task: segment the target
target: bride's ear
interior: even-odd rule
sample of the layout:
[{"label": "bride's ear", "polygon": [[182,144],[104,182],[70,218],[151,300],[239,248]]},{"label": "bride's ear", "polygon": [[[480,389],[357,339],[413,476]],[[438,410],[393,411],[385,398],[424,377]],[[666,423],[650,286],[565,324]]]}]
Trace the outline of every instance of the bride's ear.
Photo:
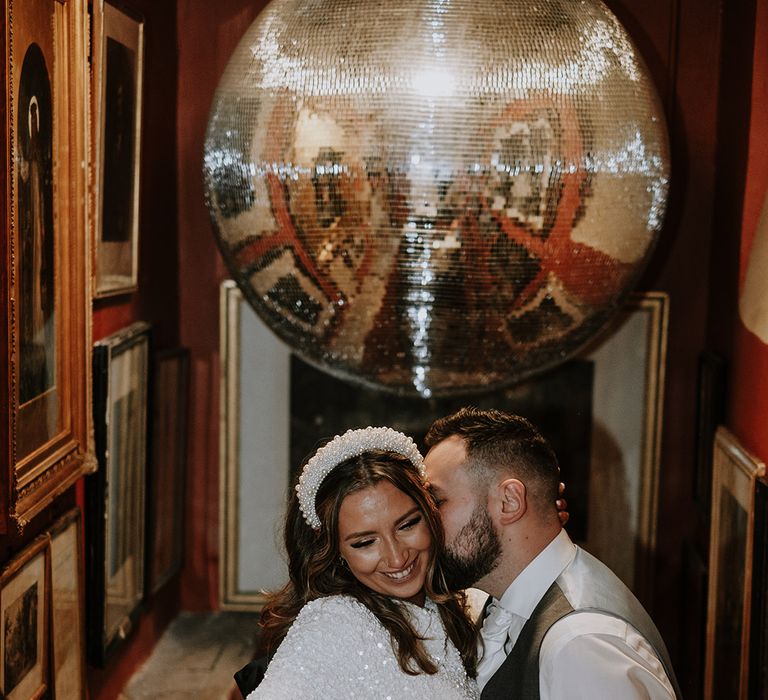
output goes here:
[{"label": "bride's ear", "polygon": [[527,495],[525,485],[517,479],[509,478],[499,484],[499,491],[501,498],[501,503],[500,524],[505,525],[512,524],[521,518],[527,512]]}]

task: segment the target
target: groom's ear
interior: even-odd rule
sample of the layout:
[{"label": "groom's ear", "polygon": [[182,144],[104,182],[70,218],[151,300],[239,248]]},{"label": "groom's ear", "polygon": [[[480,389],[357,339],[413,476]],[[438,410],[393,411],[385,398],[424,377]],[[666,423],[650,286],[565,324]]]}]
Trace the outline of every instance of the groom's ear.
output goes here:
[{"label": "groom's ear", "polygon": [[521,518],[527,512],[527,506],[526,487],[519,479],[509,478],[499,484],[499,489],[501,496],[501,503],[500,524],[505,525],[512,524]]}]

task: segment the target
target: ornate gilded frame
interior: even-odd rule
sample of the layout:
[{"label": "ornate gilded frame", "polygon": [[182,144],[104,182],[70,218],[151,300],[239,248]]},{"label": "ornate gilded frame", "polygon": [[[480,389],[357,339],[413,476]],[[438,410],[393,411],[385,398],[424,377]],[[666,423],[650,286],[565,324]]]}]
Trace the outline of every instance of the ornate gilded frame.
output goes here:
[{"label": "ornate gilded frame", "polygon": [[[90,409],[90,377],[91,313],[89,289],[90,267],[87,206],[88,22],[85,0],[9,0],[5,7],[5,66],[6,225],[8,234],[3,291],[7,301],[7,379],[0,396],[8,404],[7,451],[9,455],[4,510],[20,529],[94,466]],[[8,526],[3,518],[0,531]]]}]

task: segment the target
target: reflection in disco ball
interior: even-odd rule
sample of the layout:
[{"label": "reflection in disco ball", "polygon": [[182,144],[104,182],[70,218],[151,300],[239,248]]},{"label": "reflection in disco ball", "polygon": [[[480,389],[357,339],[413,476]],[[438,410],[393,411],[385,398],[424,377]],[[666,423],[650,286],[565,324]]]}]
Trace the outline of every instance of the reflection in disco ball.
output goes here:
[{"label": "reflection in disco ball", "polygon": [[273,0],[246,33],[222,77],[211,111],[203,159],[207,201],[226,263],[251,304],[277,335],[309,361],[337,373],[402,392],[426,396],[465,392],[520,379],[570,357],[603,326],[640,274],[662,222],[668,187],[668,148],[663,116],[645,68],[618,20],[597,0],[503,0],[479,3],[475,0]]}]

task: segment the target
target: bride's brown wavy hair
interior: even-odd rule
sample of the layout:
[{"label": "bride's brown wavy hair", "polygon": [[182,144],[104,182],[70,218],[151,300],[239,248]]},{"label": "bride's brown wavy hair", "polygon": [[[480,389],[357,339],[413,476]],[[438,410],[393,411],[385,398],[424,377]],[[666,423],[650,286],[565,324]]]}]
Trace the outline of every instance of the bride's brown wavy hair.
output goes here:
[{"label": "bride's brown wavy hair", "polygon": [[289,583],[270,597],[261,614],[262,646],[270,655],[276,650],[302,607],[311,600],[334,595],[349,595],[367,607],[390,633],[394,651],[402,671],[412,676],[421,673],[434,674],[438,670],[410,622],[403,606],[400,602],[372,590],[359,582],[340,560],[338,521],[341,503],[350,494],[386,480],[414,500],[419,508],[431,533],[432,543],[425,582],[425,593],[436,603],[447,634],[458,650],[468,675],[475,678],[477,661],[477,631],[466,612],[466,600],[463,592],[451,592],[447,586],[439,553],[443,551],[443,532],[435,502],[423,485],[418,471],[408,459],[392,452],[371,450],[340,463],[323,481],[316,495],[316,510],[322,524],[319,531],[313,530],[305,521],[299,509],[296,493],[292,490],[286,519],[284,540],[288,557]]}]

